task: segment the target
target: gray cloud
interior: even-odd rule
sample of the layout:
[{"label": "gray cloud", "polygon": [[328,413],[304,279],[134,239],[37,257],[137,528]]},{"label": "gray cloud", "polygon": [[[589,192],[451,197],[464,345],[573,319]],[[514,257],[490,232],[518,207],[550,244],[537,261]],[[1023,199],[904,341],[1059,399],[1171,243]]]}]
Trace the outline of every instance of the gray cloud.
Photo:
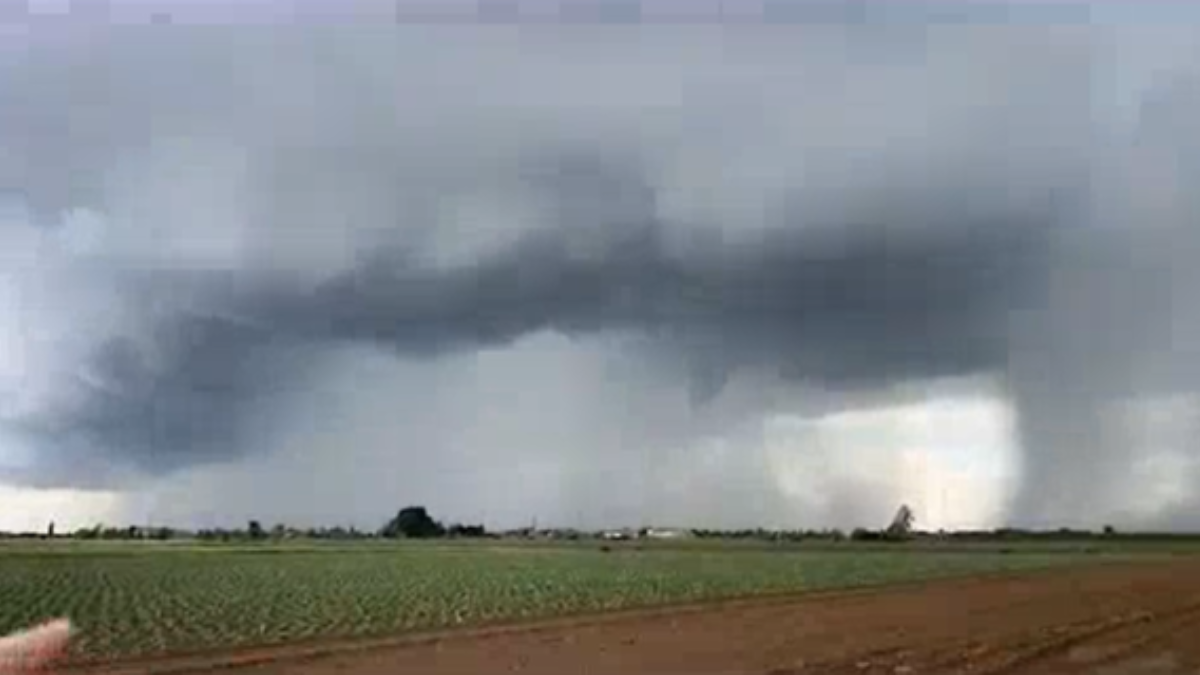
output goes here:
[{"label": "gray cloud", "polygon": [[[495,451],[551,468],[542,480],[576,487],[530,500],[565,517],[582,510],[620,515],[697,513],[708,493],[761,495],[757,520],[794,516],[753,453],[722,465],[745,476],[726,483],[668,451],[752,422],[769,410],[805,408],[799,385],[840,393],[854,406],[896,383],[984,373],[1002,377],[1019,413],[1024,479],[1011,513],[1020,521],[1086,516],[1119,481],[1134,452],[1099,420],[1109,402],[1143,394],[1195,389],[1190,362],[1162,349],[1196,334],[1179,289],[1189,276],[1192,203],[1154,195],[1165,183],[1117,170],[1123,165],[1156,168],[1187,185],[1192,175],[1175,144],[1192,99],[1169,93],[1150,116],[1141,149],[1103,147],[1106,106],[1089,83],[1113,47],[1099,31],[1052,28],[914,28],[885,42],[868,25],[664,34],[654,41],[596,29],[508,32],[467,29],[136,31],[39,44],[0,72],[0,186],[26,200],[43,224],[72,208],[95,217],[39,226],[55,247],[40,248],[21,283],[55,280],[30,322],[71,316],[81,289],[106,289],[120,319],[87,326],[36,375],[50,391],[5,421],[39,456],[22,479],[38,484],[106,486],[233,462],[256,462],[281,445],[304,446],[288,429],[328,414],[327,393],[348,353],[379,348],[403,363],[434,356],[447,363],[553,331],[589,343],[612,336],[647,372],[625,374],[626,394],[603,387],[589,410],[564,409],[563,449],[542,446],[545,421],[529,410],[510,439],[539,447]],[[456,440],[443,427],[473,409],[444,406],[330,424],[351,444],[369,437],[371,466],[421,455],[440,485],[480,493],[460,452],[487,439]],[[643,485],[689,470],[671,503],[622,500],[594,481],[596,473],[642,472]],[[761,384],[765,393],[730,402],[724,394],[739,373]],[[857,519],[870,491],[848,487],[839,509]],[[406,387],[435,388],[442,377],[422,370]],[[645,411],[612,412],[624,394],[643,401]],[[381,384],[375,395],[407,400],[412,394]],[[668,381],[691,405],[653,390]],[[513,388],[530,376],[508,373]]]}]

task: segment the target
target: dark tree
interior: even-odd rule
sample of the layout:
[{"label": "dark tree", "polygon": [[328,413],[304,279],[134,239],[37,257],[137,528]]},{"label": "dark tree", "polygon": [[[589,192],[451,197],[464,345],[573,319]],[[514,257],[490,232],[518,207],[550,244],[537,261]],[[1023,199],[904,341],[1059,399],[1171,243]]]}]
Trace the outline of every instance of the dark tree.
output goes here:
[{"label": "dark tree", "polygon": [[400,510],[395,518],[388,522],[381,531],[381,536],[389,538],[428,538],[444,536],[445,532],[443,526],[432,518],[424,506],[410,506]]},{"label": "dark tree", "polygon": [[266,534],[259,521],[255,520],[251,520],[248,524],[247,533],[250,539],[256,540],[265,538]]},{"label": "dark tree", "polygon": [[482,525],[454,524],[449,527],[446,533],[449,537],[468,538],[481,538],[486,536],[486,528]]},{"label": "dark tree", "polygon": [[850,539],[853,541],[878,541],[884,538],[882,533],[864,528],[858,527],[853,530],[850,535]]}]

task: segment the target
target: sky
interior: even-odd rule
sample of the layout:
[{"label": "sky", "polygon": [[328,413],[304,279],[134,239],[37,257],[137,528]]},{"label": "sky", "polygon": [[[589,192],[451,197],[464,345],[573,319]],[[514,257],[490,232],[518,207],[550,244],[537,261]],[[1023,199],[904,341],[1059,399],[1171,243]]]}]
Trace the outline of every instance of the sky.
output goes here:
[{"label": "sky", "polygon": [[606,25],[382,21],[368,2],[347,22],[309,12],[299,19],[204,15],[204,27],[181,19],[191,5],[160,2],[172,25],[117,21],[155,3],[117,0],[106,17],[34,6],[0,56],[0,494],[0,528],[76,527],[102,521],[201,527],[258,521],[376,528],[401,506],[421,503],[442,519],[511,526],[855,527],[885,525],[902,502],[924,527],[1058,526],[1195,529],[1199,313],[1189,300],[1196,249],[1200,40],[1182,19],[1151,21],[1124,5],[1097,3],[1078,21],[1013,6],[1010,19],[934,20],[894,3],[861,3],[854,20]]}]

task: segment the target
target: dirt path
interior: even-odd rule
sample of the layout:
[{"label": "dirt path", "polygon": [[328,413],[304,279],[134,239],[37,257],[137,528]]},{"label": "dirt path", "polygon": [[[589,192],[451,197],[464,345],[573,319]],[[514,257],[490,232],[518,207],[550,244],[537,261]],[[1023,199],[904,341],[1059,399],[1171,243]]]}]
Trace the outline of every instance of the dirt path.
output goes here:
[{"label": "dirt path", "polygon": [[[1048,572],[1021,577],[947,581],[912,587],[787,600],[731,603],[704,609],[668,613],[648,612],[510,630],[452,633],[306,659],[294,650],[238,654],[246,675],[500,674],[559,675],[568,673],[673,674],[694,673],[912,675],[927,673],[1144,675],[1200,672],[1200,559],[1181,559],[1163,563]],[[117,672],[141,673],[211,664],[166,661]]]}]

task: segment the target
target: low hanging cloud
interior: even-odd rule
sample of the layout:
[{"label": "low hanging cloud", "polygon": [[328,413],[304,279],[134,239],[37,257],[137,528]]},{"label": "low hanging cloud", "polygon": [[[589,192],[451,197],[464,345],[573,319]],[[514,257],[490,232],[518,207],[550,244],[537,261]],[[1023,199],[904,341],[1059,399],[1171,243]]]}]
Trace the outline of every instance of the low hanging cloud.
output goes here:
[{"label": "low hanging cloud", "polygon": [[[399,479],[479,494],[473,471],[496,475],[517,464],[545,467],[538,484],[570,486],[504,509],[510,521],[525,510],[609,521],[695,515],[710,494],[745,494],[743,512],[713,515],[739,524],[799,517],[753,429],[765,416],[894,404],[898,385],[980,376],[1002,382],[1015,416],[1022,472],[1007,516],[1020,522],[1085,520],[1108,508],[1140,451],[1103,412],[1124,400],[1196,390],[1188,345],[1200,327],[1182,292],[1192,277],[1195,151],[1184,141],[1197,108],[1189,79],[1162,80],[1133,139],[1118,135],[1116,103],[1094,84],[1121,48],[1154,49],[1150,38],[1063,27],[884,27],[862,24],[631,33],[583,26],[533,29],[297,27],[111,30],[38,41],[0,70],[0,186],[12,207],[2,226],[4,285],[19,297],[0,343],[21,351],[20,368],[0,369],[5,439],[32,459],[8,474],[30,485],[111,489],[241,465],[278,477],[277,461],[301,469],[348,451],[367,453],[372,469],[425,475]],[[642,363],[617,385],[540,385],[581,400],[562,411],[555,449],[544,440],[554,425],[528,409],[507,437],[489,464],[462,454],[489,441],[451,434],[555,359],[534,352],[510,357],[530,370],[507,373],[473,404],[431,405],[425,397],[476,358],[554,334],[569,336],[566,362]],[[367,361],[392,374],[372,396],[411,403],[407,412],[368,399],[344,378]],[[642,476],[634,499],[595,490],[595,475]],[[705,443],[733,448],[711,475],[696,467]],[[378,414],[334,419],[330,390]],[[840,504],[861,504],[873,489],[848,481]],[[335,512],[351,493],[330,487],[330,498],[311,508]],[[306,424],[315,418],[340,431],[343,448]],[[647,503],[671,479],[675,497]],[[645,407],[621,409],[623,396]]]}]

